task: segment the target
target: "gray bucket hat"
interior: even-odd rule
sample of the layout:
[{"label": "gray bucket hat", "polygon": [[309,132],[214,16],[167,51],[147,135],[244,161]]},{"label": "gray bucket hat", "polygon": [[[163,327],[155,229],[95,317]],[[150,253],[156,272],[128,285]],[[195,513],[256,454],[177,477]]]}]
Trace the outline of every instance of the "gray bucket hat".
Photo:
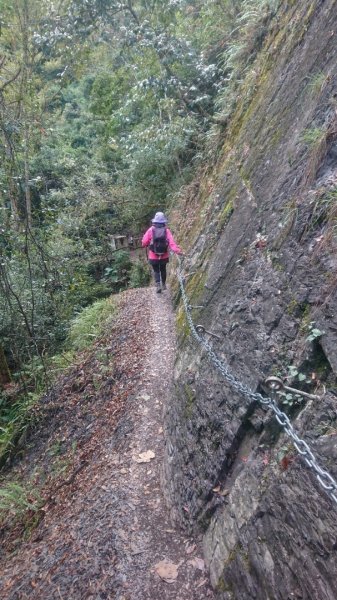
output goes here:
[{"label": "gray bucket hat", "polygon": [[167,223],[167,219],[164,213],[162,212],[157,212],[151,222],[154,224],[163,224]]}]

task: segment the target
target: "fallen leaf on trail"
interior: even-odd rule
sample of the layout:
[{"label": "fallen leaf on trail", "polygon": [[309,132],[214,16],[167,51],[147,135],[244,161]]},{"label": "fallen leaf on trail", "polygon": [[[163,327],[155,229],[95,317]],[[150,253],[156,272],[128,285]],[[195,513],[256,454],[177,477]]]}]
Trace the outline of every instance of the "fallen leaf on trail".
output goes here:
[{"label": "fallen leaf on trail", "polygon": [[292,456],[286,455],[281,459],[280,464],[282,470],[287,470],[289,466],[293,461],[294,460]]},{"label": "fallen leaf on trail", "polygon": [[218,486],[212,490],[213,492],[219,494],[220,496],[224,496],[228,495],[230,490],[226,489],[222,489],[222,491],[220,486]]},{"label": "fallen leaf on trail", "polygon": [[118,536],[122,538],[125,541],[127,541],[129,537],[127,533],[121,529],[118,529],[117,532]]},{"label": "fallen leaf on trail", "polygon": [[196,589],[204,585],[207,581],[207,579],[203,579],[196,585]]},{"label": "fallen leaf on trail", "polygon": [[202,571],[204,571],[205,565],[204,559],[196,557],[194,558],[189,560],[188,563],[189,564]]},{"label": "fallen leaf on trail", "polygon": [[151,450],[149,450],[145,452],[139,454],[138,457],[134,457],[134,460],[138,463],[147,463],[151,461],[155,456],[155,453]]},{"label": "fallen leaf on trail", "polygon": [[186,549],[186,553],[189,554],[193,553],[196,548],[196,545],[194,544],[190,546],[187,546]]},{"label": "fallen leaf on trail", "polygon": [[270,461],[268,454],[266,453],[264,456],[262,461],[264,465],[268,465]]},{"label": "fallen leaf on trail", "polygon": [[174,583],[177,578],[178,574],[178,566],[173,563],[164,559],[155,565],[155,570],[161,579],[168,583]]},{"label": "fallen leaf on trail", "polygon": [[116,465],[120,464],[121,460],[121,459],[120,455],[115,455],[117,456],[111,457],[111,458],[108,456],[110,455],[105,455],[106,458],[110,458],[110,461],[111,459],[112,464],[116,464]]}]

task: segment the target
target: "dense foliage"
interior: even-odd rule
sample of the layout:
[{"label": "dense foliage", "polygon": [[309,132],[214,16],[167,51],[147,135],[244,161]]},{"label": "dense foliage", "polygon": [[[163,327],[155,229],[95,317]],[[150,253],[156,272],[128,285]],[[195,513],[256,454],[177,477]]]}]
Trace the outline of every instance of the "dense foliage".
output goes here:
[{"label": "dense foliage", "polygon": [[207,139],[215,140],[233,107],[243,74],[248,70],[267,31],[266,24],[277,7],[277,0],[128,0],[124,2],[101,0],[68,0],[51,3],[47,0],[0,0],[0,298],[0,385],[5,386],[16,372],[24,389],[28,390],[36,363],[45,369],[46,358],[56,352],[67,337],[70,322],[83,308],[98,299],[129,285],[142,285],[147,278],[140,259],[131,260],[128,252],[113,252],[112,239],[113,234],[138,235],[155,210],[168,208],[176,192],[192,177],[196,165],[207,151]]}]

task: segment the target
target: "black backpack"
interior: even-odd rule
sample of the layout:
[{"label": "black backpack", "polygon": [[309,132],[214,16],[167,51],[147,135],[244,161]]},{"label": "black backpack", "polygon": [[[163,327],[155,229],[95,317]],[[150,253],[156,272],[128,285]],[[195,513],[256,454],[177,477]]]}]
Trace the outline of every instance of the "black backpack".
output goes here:
[{"label": "black backpack", "polygon": [[150,246],[150,248],[155,254],[160,255],[164,254],[167,252],[169,244],[168,243],[166,231],[166,227],[159,227],[153,226],[152,231],[153,229],[152,240]]}]

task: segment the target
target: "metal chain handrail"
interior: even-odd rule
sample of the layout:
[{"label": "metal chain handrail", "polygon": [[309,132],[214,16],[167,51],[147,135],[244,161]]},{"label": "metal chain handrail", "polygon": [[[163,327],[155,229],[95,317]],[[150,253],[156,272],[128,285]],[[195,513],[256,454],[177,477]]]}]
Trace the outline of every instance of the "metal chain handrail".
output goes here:
[{"label": "metal chain handrail", "polygon": [[286,434],[291,438],[296,450],[304,459],[311,470],[313,470],[319,483],[337,505],[337,483],[331,475],[317,463],[315,456],[306,442],[298,436],[287,415],[279,409],[274,399],[264,396],[258,392],[254,392],[246,385],[238,380],[230,371],[229,367],[217,357],[211,346],[198,332],[191,316],[191,306],[187,297],[184,284],[185,280],[182,270],[182,263],[180,258],[176,255],[178,262],[178,267],[177,274],[187,320],[192,334],[198,343],[205,349],[210,360],[230,385],[238,392],[247,398],[251,401],[256,401],[260,404],[272,409],[278,422],[283,428]]}]

